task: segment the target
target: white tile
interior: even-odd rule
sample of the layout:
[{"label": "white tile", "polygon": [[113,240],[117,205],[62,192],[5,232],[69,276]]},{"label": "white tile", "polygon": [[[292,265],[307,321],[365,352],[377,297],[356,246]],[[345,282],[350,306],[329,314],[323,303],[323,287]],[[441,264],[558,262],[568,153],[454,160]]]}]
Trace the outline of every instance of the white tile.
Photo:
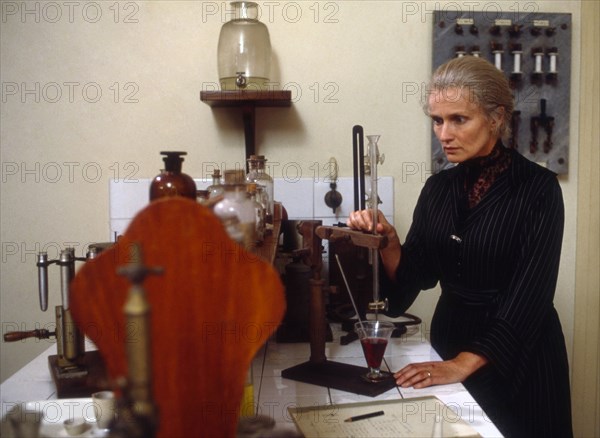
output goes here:
[{"label": "white tile", "polygon": [[[138,179],[131,181],[119,181],[111,180],[109,183],[109,215],[110,219],[131,219],[143,208],[149,203],[149,190],[152,179]],[[202,190],[209,186],[212,182],[202,179],[194,178],[197,189]]]},{"label": "white tile", "polygon": [[130,219],[134,217],[136,213],[148,204],[149,200],[149,190],[151,179],[139,179],[134,181],[117,181],[111,180],[109,183],[109,214],[111,219]]},{"label": "white tile", "polygon": [[329,353],[328,357],[333,360],[337,358],[364,358],[364,354],[360,342],[357,340],[346,345],[340,345],[339,341],[332,343],[329,348]]},{"label": "white tile", "polygon": [[353,403],[364,402],[371,402],[375,400],[379,401],[384,400],[394,400],[402,398],[397,388],[391,388],[391,389],[382,394],[379,395],[375,398],[373,397],[350,393],[343,391],[332,389],[331,394],[332,402],[335,404]]},{"label": "white tile", "polygon": [[426,343],[416,342],[405,342],[401,340],[394,340],[390,355],[394,357],[399,356],[425,357],[429,360],[439,360],[439,358],[434,351],[430,345]]},{"label": "white tile", "polygon": [[[117,181],[113,180],[109,181],[109,240],[114,241],[115,232],[118,235],[123,234],[129,224],[138,212],[148,205],[149,201],[149,190],[152,179],[138,179],[130,181]],[[204,189],[210,185],[211,181],[195,178],[194,180],[198,190]]]},{"label": "white tile", "polygon": [[[318,181],[314,183],[314,213],[316,217],[321,217],[344,222],[348,216],[354,209],[354,199],[353,178],[348,177],[338,178],[336,190],[342,195],[342,204],[337,208],[335,213],[325,203],[325,196],[331,189],[329,182]],[[378,207],[393,224],[394,208],[394,190],[393,177],[380,177],[378,181],[378,189],[379,197],[382,202]]]},{"label": "white tile", "polygon": [[212,183],[212,180],[198,179],[194,178],[197,190],[204,190],[209,187]]},{"label": "white tile", "polygon": [[309,178],[304,178],[297,180],[292,180],[280,178],[274,179],[274,200],[281,203],[286,210],[289,219],[313,219],[314,215],[313,206],[313,180]]},{"label": "white tile", "polygon": [[278,364],[281,360],[292,359],[302,359],[307,357],[310,353],[310,346],[307,342],[293,343],[287,343],[269,342],[267,348],[269,361],[273,360]]},{"label": "white tile", "polygon": [[110,219],[109,241],[113,242],[116,241],[115,236],[123,235],[128,226],[132,219],[131,217],[126,219]]},{"label": "white tile", "polygon": [[296,396],[303,396],[328,397],[328,388],[301,382],[279,376],[277,377],[263,376],[260,389],[260,396],[261,400],[277,400],[282,397],[286,397],[291,395]]},{"label": "white tile", "polygon": [[440,400],[446,404],[451,410],[464,421],[474,427],[482,436],[495,437],[501,436],[501,434],[479,405],[477,405],[467,391],[463,390],[450,394],[436,394]]},{"label": "white tile", "polygon": [[[353,189],[352,178],[339,178],[338,183],[338,192],[342,193],[343,199],[342,205],[335,213],[325,205],[324,196],[330,189],[329,184],[321,181],[315,182],[313,178],[289,179],[277,178],[274,182],[274,199],[282,203],[286,210],[290,219],[301,219],[322,220],[324,225],[332,225],[340,221],[344,222],[349,214],[353,209]],[[133,181],[118,181],[110,180],[109,185],[109,220],[130,220],[143,208],[148,204],[149,189],[152,179],[147,178]],[[394,199],[392,177],[381,177],[378,187],[380,197],[383,203],[379,206],[381,210],[393,223]],[[208,179],[193,178],[199,190],[205,189],[211,183]],[[115,225],[111,232],[117,230]]]}]

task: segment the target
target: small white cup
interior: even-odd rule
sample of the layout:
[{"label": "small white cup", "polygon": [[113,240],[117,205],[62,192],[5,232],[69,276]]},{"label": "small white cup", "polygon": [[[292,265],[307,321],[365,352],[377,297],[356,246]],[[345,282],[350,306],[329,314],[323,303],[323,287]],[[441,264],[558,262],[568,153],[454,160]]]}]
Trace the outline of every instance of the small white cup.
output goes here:
[{"label": "small white cup", "polygon": [[116,411],[116,401],[114,391],[101,391],[92,394],[92,398],[97,427],[101,429],[107,429],[115,417]]},{"label": "small white cup", "polygon": [[89,427],[84,418],[72,418],[64,420],[63,424],[69,436],[73,436],[80,435],[86,431]]}]

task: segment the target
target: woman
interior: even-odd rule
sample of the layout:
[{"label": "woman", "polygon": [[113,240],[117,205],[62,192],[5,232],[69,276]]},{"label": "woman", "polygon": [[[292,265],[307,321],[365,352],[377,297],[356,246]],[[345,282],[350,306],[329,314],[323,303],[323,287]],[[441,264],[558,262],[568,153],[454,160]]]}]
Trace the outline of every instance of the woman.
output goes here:
[{"label": "woman", "polygon": [[[410,364],[394,374],[398,386],[419,388],[462,381],[501,432],[508,437],[572,437],[568,365],[563,333],[553,302],[559,265],[564,217],[562,194],[555,174],[529,161],[516,152],[504,147],[501,139],[508,136],[513,107],[512,95],[504,74],[484,59],[468,56],[454,59],[439,67],[433,75],[425,108],[433,123],[433,129],[449,161],[458,165],[428,178],[420,195],[406,240],[402,245],[395,230],[381,214],[376,231],[387,236],[390,244],[380,252],[383,270],[381,293],[387,297],[394,312],[401,313],[411,305],[420,291],[432,288],[439,282],[442,290],[431,324],[431,342],[443,361]],[[347,222],[351,228],[370,231],[372,224],[370,210],[352,212]]]}]

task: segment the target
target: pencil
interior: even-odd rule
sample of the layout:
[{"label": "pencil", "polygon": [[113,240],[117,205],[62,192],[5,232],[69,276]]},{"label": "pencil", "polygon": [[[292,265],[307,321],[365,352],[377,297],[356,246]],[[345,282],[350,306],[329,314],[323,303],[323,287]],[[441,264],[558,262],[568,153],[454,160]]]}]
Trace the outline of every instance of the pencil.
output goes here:
[{"label": "pencil", "polygon": [[378,412],[374,412],[356,416],[347,419],[343,421],[347,422],[352,422],[370,418],[384,415],[384,411],[376,411]]}]

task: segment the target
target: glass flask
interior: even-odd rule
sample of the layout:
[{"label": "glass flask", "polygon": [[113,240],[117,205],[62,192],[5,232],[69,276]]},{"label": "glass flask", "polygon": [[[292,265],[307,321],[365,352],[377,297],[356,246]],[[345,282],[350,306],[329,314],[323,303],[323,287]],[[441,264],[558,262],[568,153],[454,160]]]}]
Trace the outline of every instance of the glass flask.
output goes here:
[{"label": "glass flask", "polygon": [[267,159],[262,155],[252,155],[248,158],[249,170],[246,176],[246,181],[255,183],[263,188],[263,195],[264,197],[262,202],[267,206],[266,211],[266,223],[273,223],[273,219],[274,187],[273,180],[269,174],[265,170]]},{"label": "glass flask", "polygon": [[271,55],[271,46],[269,32],[266,26],[258,20],[258,6],[255,2],[241,1],[230,2],[232,8],[233,18],[222,26],[220,33],[218,45],[218,70],[222,91],[228,91],[245,89],[254,90],[266,90],[270,75]]},{"label": "glass flask", "polygon": [[251,201],[244,181],[244,170],[226,170],[224,173],[224,187],[223,199],[215,205],[213,211],[219,218],[223,224],[229,236],[234,240],[247,248],[253,246],[255,242],[255,231],[256,223],[254,205]]},{"label": "glass flask", "polygon": [[182,172],[182,163],[184,160],[182,156],[188,154],[185,152],[163,152],[159,153],[164,156],[165,167],[158,176],[155,177],[151,183],[149,197],[151,201],[164,197],[181,196],[196,200],[197,195],[195,182],[190,176]]}]

